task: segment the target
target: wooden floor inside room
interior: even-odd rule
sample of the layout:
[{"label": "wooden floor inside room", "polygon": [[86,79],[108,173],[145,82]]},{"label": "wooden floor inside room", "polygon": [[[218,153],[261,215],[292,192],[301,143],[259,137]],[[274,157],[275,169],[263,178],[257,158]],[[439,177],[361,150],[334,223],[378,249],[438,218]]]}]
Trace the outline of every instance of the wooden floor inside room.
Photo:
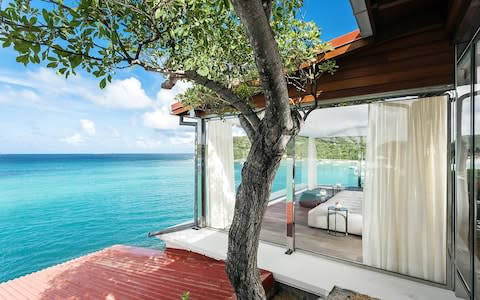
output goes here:
[{"label": "wooden floor inside room", "polygon": [[[357,262],[362,262],[362,237],[350,234],[346,236],[340,232],[335,236],[332,232],[328,234],[327,230],[309,227],[307,221],[308,213],[309,209],[299,206],[296,200],[295,209],[295,244],[297,249],[305,250],[317,253]],[[286,216],[285,201],[280,201],[273,204],[268,207],[264,217],[260,239],[266,241],[282,245],[286,245],[286,227],[285,220]]]}]

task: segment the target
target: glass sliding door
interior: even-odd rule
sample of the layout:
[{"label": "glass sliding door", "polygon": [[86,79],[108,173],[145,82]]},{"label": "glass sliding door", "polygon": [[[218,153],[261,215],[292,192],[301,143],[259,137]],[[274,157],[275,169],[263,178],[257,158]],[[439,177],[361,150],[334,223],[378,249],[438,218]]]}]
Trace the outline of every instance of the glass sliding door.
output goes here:
[{"label": "glass sliding door", "polygon": [[474,94],[474,145],[474,165],[475,183],[474,187],[475,193],[474,199],[475,203],[474,209],[475,215],[474,219],[475,239],[474,245],[475,245],[474,251],[475,269],[475,284],[474,291],[476,299],[480,299],[480,225],[480,149],[480,94],[479,96],[480,88],[480,38],[479,37],[474,45],[474,69],[473,73],[474,77],[474,82],[473,86]]},{"label": "glass sliding door", "polygon": [[305,169],[299,179],[306,188],[297,194],[295,206],[295,244],[297,249],[305,250],[435,282],[446,283],[447,182],[448,108],[448,100],[445,95],[424,98],[392,99],[366,104],[319,109],[310,114],[297,140],[296,151],[297,164]]},{"label": "glass sliding door", "polygon": [[283,246],[293,250],[293,231],[294,227],[293,210],[293,198],[295,187],[295,178],[294,174],[295,170],[295,157],[294,140],[291,140],[286,152],[282,158],[280,165],[273,180],[270,199],[264,215],[260,237],[261,240]]},{"label": "glass sliding door", "polygon": [[472,146],[473,142],[471,114],[472,105],[471,96],[471,51],[468,51],[457,65],[457,81],[456,85],[457,93],[457,114],[456,173],[456,214],[455,247],[457,271],[468,291],[472,291],[472,258],[471,254],[472,242],[471,222],[472,218],[472,212],[471,205],[473,197],[473,190],[472,165],[473,167]]},{"label": "glass sliding door", "polygon": [[[309,116],[296,140],[296,168],[302,167],[301,172],[297,169],[294,181],[304,187],[296,193],[295,201],[295,244],[297,249],[303,250],[355,262],[362,263],[362,226],[361,211],[363,195],[363,183],[366,131],[368,123],[368,104],[345,106],[318,109],[312,112]],[[334,210],[337,205],[338,209]]]}]

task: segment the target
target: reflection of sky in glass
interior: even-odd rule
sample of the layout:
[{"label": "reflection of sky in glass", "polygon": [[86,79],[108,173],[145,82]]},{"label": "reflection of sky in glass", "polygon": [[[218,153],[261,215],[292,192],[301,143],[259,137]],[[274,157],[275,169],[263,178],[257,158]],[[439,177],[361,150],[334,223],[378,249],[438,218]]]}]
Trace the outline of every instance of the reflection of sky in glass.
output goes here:
[{"label": "reflection of sky in glass", "polygon": [[476,53],[475,58],[476,66],[475,70],[476,76],[475,74],[476,81],[474,85],[475,95],[475,103],[474,107],[475,111],[474,112],[475,116],[474,117],[475,123],[474,125],[475,135],[479,135],[480,133],[480,41],[478,41],[476,47]]},{"label": "reflection of sky in glass", "polygon": [[470,109],[471,101],[470,103],[471,83],[471,69],[470,71],[471,56],[470,52],[466,54],[458,65],[457,70],[457,79],[456,77],[457,85],[456,89],[457,91],[458,105],[461,105],[461,125],[460,132],[462,136],[469,135],[470,133],[470,122],[471,118],[470,113]]}]

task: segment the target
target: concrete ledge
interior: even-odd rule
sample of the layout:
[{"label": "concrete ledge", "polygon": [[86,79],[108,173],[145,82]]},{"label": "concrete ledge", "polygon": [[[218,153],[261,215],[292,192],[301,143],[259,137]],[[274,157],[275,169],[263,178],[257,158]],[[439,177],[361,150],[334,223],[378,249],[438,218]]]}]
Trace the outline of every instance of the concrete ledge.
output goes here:
[{"label": "concrete ledge", "polygon": [[[295,252],[291,255],[284,255],[285,248],[261,242],[259,247],[258,262],[258,267],[272,272],[276,281],[304,290],[325,298],[335,285],[345,289],[353,290],[359,293],[382,299],[425,299],[448,300],[457,299],[452,291],[427,285],[417,282],[331,260],[317,256],[299,252]],[[166,242],[167,247],[189,250],[216,259],[226,259],[227,247],[227,236],[226,232],[205,228],[200,230],[189,229],[159,236],[159,238]]]}]

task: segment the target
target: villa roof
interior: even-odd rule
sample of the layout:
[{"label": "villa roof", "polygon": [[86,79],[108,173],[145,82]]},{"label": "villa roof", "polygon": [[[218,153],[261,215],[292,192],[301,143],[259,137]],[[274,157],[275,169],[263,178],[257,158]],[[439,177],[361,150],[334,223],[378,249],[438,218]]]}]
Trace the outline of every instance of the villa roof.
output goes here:
[{"label": "villa roof", "polygon": [[[139,299],[180,299],[185,292],[189,292],[190,299],[233,299],[234,293],[225,272],[224,262],[188,251],[169,248],[163,251],[121,245],[117,245],[16,279],[0,284],[0,299]],[[270,291],[273,286],[273,275],[269,272],[261,271],[262,282],[266,291]]]},{"label": "villa roof", "polygon": [[[353,31],[340,36],[333,39],[328,42],[334,49],[324,54],[319,54],[318,58],[318,62],[323,61],[329,59],[333,59],[339,56],[344,55],[350,52],[367,45],[368,41],[362,37],[359,29]],[[176,102],[171,105],[171,110],[173,115],[182,115],[188,112],[192,108],[187,106],[183,106],[181,102]],[[257,102],[254,98],[253,102]]]},{"label": "villa roof", "polygon": [[[353,11],[360,29],[338,37],[330,41],[334,49],[318,57],[319,61],[334,58],[339,68],[335,74],[323,76],[318,81],[317,98],[324,103],[369,99],[377,97],[404,95],[410,93],[416,94],[428,91],[440,92],[453,88],[454,82],[454,47],[452,41],[468,8],[469,0],[375,0],[367,1],[352,1]],[[309,95],[299,95],[295,87],[289,87],[289,95],[293,100],[301,97],[304,104],[313,101],[313,97]],[[171,109],[173,115],[185,115],[191,108],[178,103],[172,103]],[[253,97],[252,102],[260,109],[265,106],[265,98],[261,94]],[[202,116],[201,112],[197,112],[197,116]]]}]

